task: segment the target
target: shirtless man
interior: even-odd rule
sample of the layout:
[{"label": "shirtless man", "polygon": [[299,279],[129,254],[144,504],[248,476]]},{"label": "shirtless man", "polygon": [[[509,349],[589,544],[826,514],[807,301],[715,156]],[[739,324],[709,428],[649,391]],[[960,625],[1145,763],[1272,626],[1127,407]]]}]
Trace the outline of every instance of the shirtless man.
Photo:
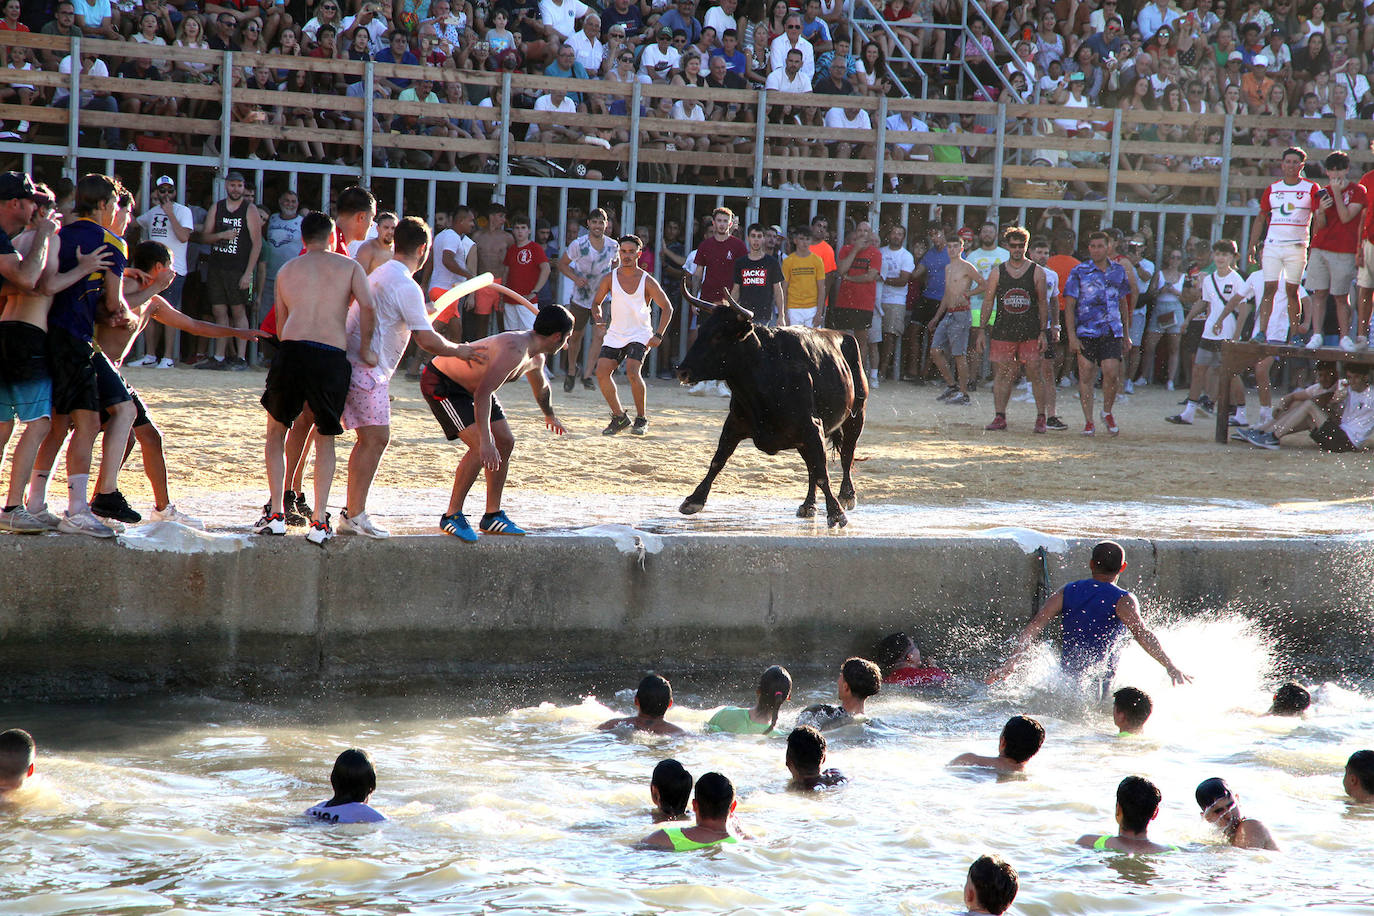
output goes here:
[{"label": "shirtless man", "polygon": [[398,221],[397,215],[390,212],[383,212],[376,215],[375,222],[377,233],[375,238],[364,241],[357,251],[355,258],[363,268],[365,274],[370,275],[378,267],[394,257],[394,236]]},{"label": "shirtless man", "polygon": [[1177,851],[1177,847],[1155,843],[1147,837],[1149,824],[1158,814],[1163,795],[1153,782],[1141,776],[1126,776],[1117,787],[1115,815],[1119,830],[1117,835],[1084,835],[1077,840],[1077,845],[1100,851],[1106,850],[1140,854],[1156,854]]},{"label": "shirtless man", "polygon": [[[424,294],[413,276],[429,255],[430,228],[419,218],[407,217],[394,228],[394,256],[371,273],[368,280],[375,309],[375,330],[373,344],[379,358],[374,368],[357,364],[361,341],[360,310],[351,308],[348,320],[348,353],[353,370],[342,416],[344,427],[357,431],[357,440],[348,460],[347,501],[339,526],[340,534],[358,534],[372,538],[388,538],[390,533],[374,524],[365,511],[368,493],[383,455],[390,441],[390,381],[413,335],[419,348],[437,355],[479,364],[484,361],[479,348],[452,343],[434,331],[426,311]],[[387,214],[378,217],[380,239],[382,220]],[[359,250],[360,261],[366,252]]]},{"label": "shirtless man", "polygon": [[543,372],[548,359],[565,347],[574,322],[571,313],[562,305],[547,305],[539,310],[532,330],[505,332],[481,340],[487,351],[487,365],[477,366],[454,357],[438,356],[426,367],[421,377],[421,392],[449,442],[461,438],[468,449],[456,468],[451,500],[439,526],[442,532],[472,543],[479,538],[462,511],[467,496],[480,470],[486,471],[486,508],[479,527],[486,534],[522,535],[526,532],[512,523],[500,506],[514,440],[496,393],[503,384],[525,374],[549,429],[561,436],[566,430],[552,409],[551,391]]},{"label": "shirtless man", "polygon": [[[96,341],[116,369],[122,367],[135,341],[155,321],[168,327],[206,338],[232,337],[244,341],[260,339],[267,335],[261,330],[220,325],[191,318],[174,307],[159,293],[167,289],[176,278],[170,249],[161,242],[147,241],[136,246],[130,258],[132,269],[124,277],[125,295],[137,322],[134,326],[96,326]],[[135,442],[140,446],[144,470],[154,495],[154,507],[150,520],[174,522],[193,527],[204,527],[199,520],[183,514],[170,500],[166,460],[161,433],[149,416],[140,395],[125,381],[135,412],[131,435],[122,451],[126,462]],[[118,447],[118,443],[107,442],[107,447]],[[102,483],[98,477],[97,491],[101,491]]]},{"label": "shirtless man", "polygon": [[[971,299],[976,296],[986,296],[988,283],[975,266],[965,259],[963,241],[957,232],[951,230],[946,234],[947,248],[951,255],[945,271],[945,290],[939,308],[927,327],[934,334],[931,345],[931,356],[947,385],[946,391],[936,400],[959,405],[969,405],[968,387],[969,371],[966,355],[971,329]],[[945,354],[947,348],[953,358],[953,371]]]},{"label": "shirtless man", "polygon": [[[25,425],[13,455],[8,492],[0,518],[0,530],[16,533],[39,533],[57,528],[60,520],[39,503],[32,514],[24,504],[24,491],[30,479],[39,447],[50,431],[52,382],[46,351],[47,319],[53,296],[38,290],[22,289],[7,280],[0,291],[4,300],[0,320],[0,417],[0,464],[17,420]],[[57,248],[47,244],[50,233],[41,227],[53,224],[54,195],[43,185],[34,189],[34,209],[28,228],[14,239],[14,261],[34,264],[39,268],[39,282],[48,262],[56,266]],[[49,285],[55,289],[64,289],[90,273],[102,271],[112,262],[109,253],[99,250],[80,255],[73,270],[53,278]]]},{"label": "shirtless man", "polygon": [[950,762],[949,766],[967,766],[994,769],[1001,773],[1017,773],[1025,771],[1027,762],[1040,750],[1045,738],[1045,731],[1040,722],[1033,718],[1018,715],[1010,718],[1004,726],[999,738],[998,755],[994,757],[967,753],[961,754]]},{"label": "shirtless man", "polygon": [[[646,405],[646,388],[642,374],[642,366],[648,351],[660,346],[673,315],[672,305],[656,280],[638,265],[643,243],[636,235],[624,235],[619,240],[619,266],[601,281],[592,299],[596,326],[605,336],[596,365],[596,375],[603,395],[612,411],[611,421],[602,434],[610,436],[632,426],[620,402],[613,372],[624,362],[636,409],[631,434],[643,436],[647,432]],[[658,305],[661,313],[657,332],[652,329],[650,302]],[[604,320],[600,304],[609,296],[611,301],[609,322]]]},{"label": "shirtless man", "polygon": [[[475,274],[491,273],[498,282],[503,282],[505,275],[505,260],[507,251],[514,243],[512,236],[505,230],[507,211],[503,205],[496,203],[489,208],[487,228],[474,235]],[[476,292],[471,300],[472,320],[466,323],[465,334],[471,341],[486,338],[490,332],[491,315],[501,305],[501,294],[491,287]]]},{"label": "shirtless man", "polygon": [[268,510],[254,527],[255,534],[285,535],[284,496],[286,465],[285,443],[288,429],[308,402],[314,416],[316,451],[314,474],[314,512],[307,539],[320,546],[334,536],[326,506],[335,467],[334,438],[344,430],[340,421],[353,371],[346,356],[347,336],[346,323],[351,300],[359,303],[360,363],[374,367],[378,361],[373,349],[374,311],[368,281],[359,263],[331,251],[335,223],[325,214],[312,212],[302,220],[302,239],[307,252],[284,265],[279,274],[275,307],[281,345],[272,362],[261,401],[268,414],[265,460],[270,496]]},{"label": "shirtless man", "polygon": [[1239,807],[1239,799],[1231,790],[1223,778],[1212,777],[1199,784],[1194,792],[1204,820],[1220,831],[1231,845],[1240,848],[1255,848],[1277,851],[1279,847],[1267,827],[1258,819],[1243,817]]}]

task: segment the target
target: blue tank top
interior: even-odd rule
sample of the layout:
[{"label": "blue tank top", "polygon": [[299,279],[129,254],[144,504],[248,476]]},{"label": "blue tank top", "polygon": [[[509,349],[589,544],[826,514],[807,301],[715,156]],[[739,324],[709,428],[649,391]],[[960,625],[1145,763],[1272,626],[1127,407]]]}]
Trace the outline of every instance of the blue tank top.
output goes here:
[{"label": "blue tank top", "polygon": [[1126,630],[1116,614],[1116,606],[1129,592],[1113,584],[1093,579],[1074,581],[1065,586],[1063,594],[1063,632],[1061,665],[1067,671],[1078,675],[1105,662],[1109,676],[1115,670],[1120,641]]}]

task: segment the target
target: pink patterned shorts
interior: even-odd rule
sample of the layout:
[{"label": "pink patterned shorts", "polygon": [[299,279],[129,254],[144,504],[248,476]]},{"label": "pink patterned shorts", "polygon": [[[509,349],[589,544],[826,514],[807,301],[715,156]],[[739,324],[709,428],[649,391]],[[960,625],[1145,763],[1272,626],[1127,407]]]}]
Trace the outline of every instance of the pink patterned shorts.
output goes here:
[{"label": "pink patterned shorts", "polygon": [[378,370],[354,363],[352,375],[341,420],[346,430],[369,426],[390,426],[390,414],[389,380],[378,380]]}]

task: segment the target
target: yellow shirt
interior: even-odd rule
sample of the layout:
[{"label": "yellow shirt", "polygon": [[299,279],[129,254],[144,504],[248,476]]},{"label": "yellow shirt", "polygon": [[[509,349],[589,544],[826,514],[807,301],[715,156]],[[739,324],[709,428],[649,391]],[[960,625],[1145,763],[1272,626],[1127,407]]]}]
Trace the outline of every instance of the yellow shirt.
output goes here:
[{"label": "yellow shirt", "polygon": [[823,260],[813,251],[804,257],[794,254],[787,256],[783,262],[782,269],[784,276],[787,306],[789,310],[804,309],[813,309],[817,307],[818,281],[824,282],[825,268]]}]

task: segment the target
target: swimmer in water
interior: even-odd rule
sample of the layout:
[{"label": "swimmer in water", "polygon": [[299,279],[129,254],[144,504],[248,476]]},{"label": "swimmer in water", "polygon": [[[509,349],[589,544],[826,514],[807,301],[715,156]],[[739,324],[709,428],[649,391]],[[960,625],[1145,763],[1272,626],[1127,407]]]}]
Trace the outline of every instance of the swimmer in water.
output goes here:
[{"label": "swimmer in water", "polygon": [[1107,850],[1137,854],[1154,854],[1178,851],[1176,846],[1159,844],[1150,840],[1147,834],[1149,823],[1157,816],[1162,798],[1160,791],[1150,780],[1140,776],[1128,776],[1121,781],[1117,789],[1115,815],[1119,830],[1117,835],[1083,835],[1076,844],[1100,851]]},{"label": "swimmer in water", "polygon": [[329,824],[375,823],[387,820],[385,816],[367,804],[376,787],[376,772],[370,757],[364,750],[353,748],[342,752],[336,760],[330,778],[334,794],[331,799],[306,811],[306,815]]},{"label": "swimmer in water", "polygon": [[665,721],[666,712],[672,705],[672,690],[668,679],[658,675],[648,675],[642,679],[637,689],[634,702],[638,711],[635,716],[612,719],[600,724],[597,729],[603,731],[621,728],[628,728],[660,735],[677,736],[687,734],[683,729]]},{"label": "swimmer in water", "polygon": [[1277,851],[1279,847],[1265,825],[1257,819],[1244,817],[1240,810],[1238,797],[1232,793],[1224,779],[1214,777],[1205,780],[1196,787],[1195,794],[1203,819],[1220,831],[1231,845],[1240,848],[1251,848]]},{"label": "swimmer in water", "polygon": [[804,709],[798,719],[798,725],[810,725],[822,731],[866,721],[865,705],[866,699],[879,693],[882,681],[881,669],[874,662],[853,656],[844,662],[838,681],[838,697],[841,705],[815,704]]},{"label": "swimmer in water", "polygon": [[883,683],[901,686],[939,686],[949,681],[950,674],[924,660],[915,640],[903,632],[889,635],[879,642],[875,650],[874,660],[885,673]]},{"label": "swimmer in water", "polygon": [[1345,771],[1343,786],[1349,797],[1358,803],[1367,804],[1374,803],[1374,751],[1365,749],[1355,752],[1348,760]]},{"label": "swimmer in water", "polygon": [[670,758],[661,761],[655,766],[651,780],[651,798],[654,804],[653,823],[659,823],[665,821],[682,820],[687,818],[687,810],[693,786],[692,776],[679,761]]},{"label": "swimmer in water", "polygon": [[1019,889],[1019,877],[1015,869],[1001,857],[985,855],[980,857],[970,866],[963,892],[963,900],[968,916],[980,916],[984,914],[999,916],[1008,910],[1015,898]]},{"label": "swimmer in water", "polygon": [[1063,646],[1061,665],[1066,672],[1081,677],[1105,665],[1105,672],[1100,675],[1103,694],[1113,675],[1123,643],[1122,638],[1127,632],[1165,669],[1174,685],[1192,681],[1172,663],[1156,636],[1142,621],[1136,596],[1116,584],[1126,565],[1123,548],[1114,541],[1102,541],[1093,548],[1090,562],[1091,578],[1070,583],[1053,594],[1024,630],[1012,655],[986,679],[988,684],[995,683],[1010,676],[1035,639],[1056,616],[1063,615]]},{"label": "swimmer in water", "polygon": [[1311,705],[1311,693],[1299,684],[1290,682],[1284,684],[1275,692],[1268,714],[1277,716],[1296,717],[1302,716]]},{"label": "swimmer in water", "polygon": [[847,778],[836,768],[823,769],[826,757],[827,741],[819,731],[810,726],[798,726],[788,736],[785,760],[787,768],[792,778],[787,788],[795,790],[806,791],[837,786],[847,782]]},{"label": "swimmer in water", "polygon": [[732,826],[731,821],[737,805],[734,786],[728,778],[718,773],[712,772],[704,775],[697,781],[692,805],[696,823],[690,827],[666,827],[652,833],[639,843],[644,847],[676,851],[689,851],[738,842],[741,837]]},{"label": "swimmer in water", "polygon": [[774,665],[770,667],[762,674],[757,691],[757,700],[753,709],[742,707],[725,707],[714,714],[706,726],[706,732],[725,732],[737,734],[768,734],[776,728],[780,708],[790,698],[792,679],[786,668]]},{"label": "swimmer in water", "polygon": [[1119,732],[1119,737],[1123,737],[1140,734],[1146,722],[1152,714],[1152,701],[1144,691],[1134,687],[1122,687],[1113,694],[1113,721]]},{"label": "swimmer in water", "polygon": [[995,769],[1000,773],[1016,773],[1025,771],[1025,764],[1040,750],[1045,738],[1045,729],[1036,719],[1018,715],[1008,719],[1000,735],[998,757],[982,756],[970,753],[961,754],[950,762],[949,766],[969,766]]},{"label": "swimmer in water", "polygon": [[33,776],[35,769],[36,743],[30,734],[23,729],[13,728],[0,733],[0,798],[21,788],[27,779]]}]

